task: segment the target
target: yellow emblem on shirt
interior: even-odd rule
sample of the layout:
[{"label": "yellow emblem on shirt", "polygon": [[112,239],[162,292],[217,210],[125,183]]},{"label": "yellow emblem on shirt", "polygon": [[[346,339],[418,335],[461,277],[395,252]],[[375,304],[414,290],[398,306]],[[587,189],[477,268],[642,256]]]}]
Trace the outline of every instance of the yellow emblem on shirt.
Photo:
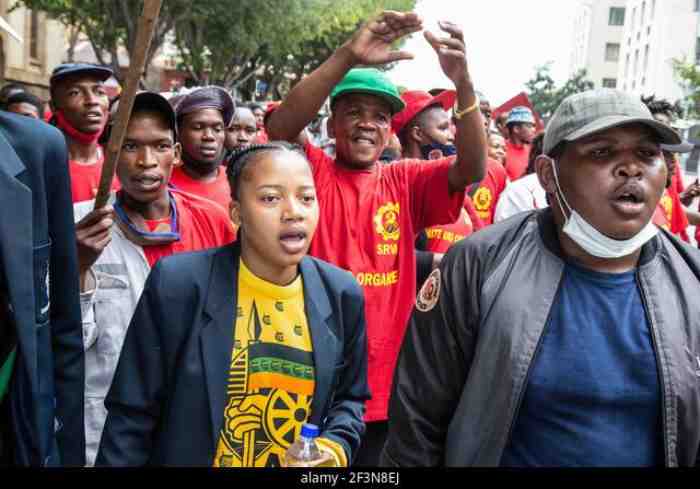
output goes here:
[{"label": "yellow emblem on shirt", "polygon": [[375,230],[386,241],[392,240],[394,241],[398,241],[400,236],[399,213],[399,204],[390,202],[379,208],[374,218]]}]

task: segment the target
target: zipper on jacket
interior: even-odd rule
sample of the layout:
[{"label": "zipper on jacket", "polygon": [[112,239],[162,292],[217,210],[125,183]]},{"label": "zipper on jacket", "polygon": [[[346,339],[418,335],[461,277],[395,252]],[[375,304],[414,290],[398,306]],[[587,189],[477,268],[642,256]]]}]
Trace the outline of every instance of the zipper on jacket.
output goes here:
[{"label": "zipper on jacket", "polygon": [[[511,419],[509,428],[503,449],[501,453],[501,459],[506,448],[511,439],[514,426],[517,421],[523,398],[530,378],[534,363],[541,348],[543,340],[551,319],[553,306],[552,307],[551,306],[537,344],[529,363],[527,371],[521,387],[514,413]],[[564,272],[562,269],[562,275],[555,294],[552,306],[559,296],[564,279]]]},{"label": "zipper on jacket", "polygon": [[649,307],[647,295],[639,276],[639,272],[635,273],[637,285],[640,291],[643,306],[649,325],[652,344],[656,361],[656,367],[661,389],[662,413],[663,437],[664,447],[665,465],[670,467],[670,448],[668,443],[667,434],[666,395],[664,379],[656,336],[656,328],[652,317],[649,311]]}]

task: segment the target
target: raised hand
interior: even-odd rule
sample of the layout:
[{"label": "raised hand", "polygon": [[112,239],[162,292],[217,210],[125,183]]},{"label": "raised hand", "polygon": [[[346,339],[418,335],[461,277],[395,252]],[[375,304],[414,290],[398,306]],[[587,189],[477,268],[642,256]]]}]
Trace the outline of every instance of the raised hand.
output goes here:
[{"label": "raised hand", "polygon": [[439,26],[442,30],[451,35],[448,37],[438,37],[429,31],[425,31],[424,36],[436,52],[442,69],[445,74],[457,87],[461,84],[470,82],[466,56],[466,51],[462,29],[450,22],[444,21],[440,21]]},{"label": "raised hand", "polygon": [[406,51],[397,51],[392,49],[392,43],[399,39],[422,29],[422,21],[414,12],[405,13],[393,11],[385,11],[378,17],[364,24],[346,44],[353,56],[355,64],[370,65],[380,65],[401,60],[413,59],[413,55]]},{"label": "raised hand", "polygon": [[700,195],[700,184],[697,180],[685,189],[680,195],[680,199],[684,206],[688,206],[692,205],[693,200]]}]

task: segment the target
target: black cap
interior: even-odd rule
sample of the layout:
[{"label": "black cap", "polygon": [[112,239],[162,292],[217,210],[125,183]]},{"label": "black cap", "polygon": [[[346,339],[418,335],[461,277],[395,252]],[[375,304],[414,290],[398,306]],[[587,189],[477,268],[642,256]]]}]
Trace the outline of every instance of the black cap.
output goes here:
[{"label": "black cap", "polygon": [[[151,110],[163,114],[167,121],[170,128],[173,130],[175,138],[177,138],[177,128],[175,111],[168,100],[163,96],[156,92],[142,91],[135,95],[132,111],[132,113],[138,110]],[[112,106],[110,110],[112,117],[116,116],[119,105],[118,99]]]},{"label": "black cap", "polygon": [[50,85],[53,86],[62,79],[66,77],[79,74],[88,75],[92,75],[103,81],[105,81],[113,75],[113,71],[106,67],[84,63],[65,63],[56,67],[53,71],[50,80]]}]

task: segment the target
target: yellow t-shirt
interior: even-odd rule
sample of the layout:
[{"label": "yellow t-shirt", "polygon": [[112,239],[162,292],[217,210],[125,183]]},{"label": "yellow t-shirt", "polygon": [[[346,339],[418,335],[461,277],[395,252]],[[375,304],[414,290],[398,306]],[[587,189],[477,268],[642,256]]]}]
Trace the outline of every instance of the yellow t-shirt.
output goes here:
[{"label": "yellow t-shirt", "polygon": [[315,383],[312,344],[304,307],[303,280],[300,275],[290,285],[282,287],[256,277],[240,259],[237,302],[238,308],[234,331],[234,344],[227,391],[227,402],[224,414],[224,424],[220,435],[213,466],[218,467],[260,467],[280,465],[280,457],[300,434],[302,424],[308,420]]}]

